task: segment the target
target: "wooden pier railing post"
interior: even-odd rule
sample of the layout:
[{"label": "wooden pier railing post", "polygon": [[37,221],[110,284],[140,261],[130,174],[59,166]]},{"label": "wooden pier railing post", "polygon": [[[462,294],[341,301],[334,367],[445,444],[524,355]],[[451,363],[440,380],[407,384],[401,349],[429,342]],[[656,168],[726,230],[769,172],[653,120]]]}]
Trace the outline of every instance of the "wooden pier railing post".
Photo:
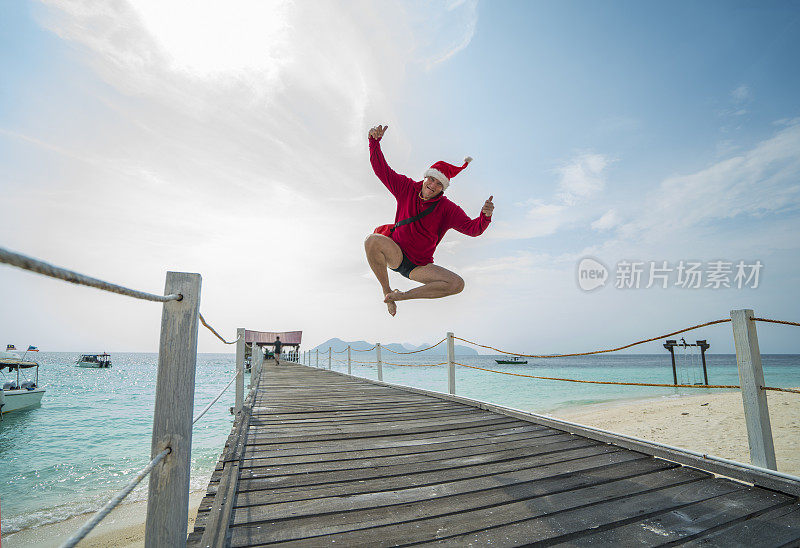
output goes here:
[{"label": "wooden pier railing post", "polygon": [[165,294],[181,294],[182,300],[165,302],[163,306],[160,338],[151,453],[151,459],[169,447],[171,451],[166,458],[154,467],[150,475],[145,535],[145,547],[152,548],[167,546],[185,546],[187,530],[193,412],[200,296],[202,277],[198,274],[190,273],[168,272],[166,277]]},{"label": "wooden pier railing post", "polygon": [[376,343],[376,350],[377,370],[378,380],[381,381],[383,380],[382,364],[381,353],[381,343]]},{"label": "wooden pier railing post", "polygon": [[251,372],[249,385],[248,389],[252,389],[256,383],[260,374],[263,360],[263,354],[260,347],[253,341],[251,352]]},{"label": "wooden pier railing post", "polygon": [[244,369],[245,343],[244,339],[245,335],[245,328],[237,328],[237,334],[238,340],[236,344],[236,370],[237,376],[235,384],[235,397],[234,414],[238,414],[242,407],[244,396]]},{"label": "wooden pier railing post", "polygon": [[316,349],[316,366],[318,369],[319,365],[319,349]]},{"label": "wooden pier railing post", "polygon": [[455,395],[455,376],[454,353],[454,334],[451,332],[447,332],[447,352],[448,374],[448,386],[449,394]]},{"label": "wooden pier railing post", "polygon": [[348,344],[347,351],[347,361],[348,371],[348,375],[351,375],[351,348]]},{"label": "wooden pier railing post", "polygon": [[754,314],[752,309],[731,310],[731,316],[739,377],[742,394],[751,460],[752,464],[773,470],[777,469],[766,395],[763,389],[764,381],[762,365],[755,324],[752,320]]},{"label": "wooden pier railing post", "polygon": [[330,371],[331,367],[331,348],[329,345],[328,358],[328,368]]}]

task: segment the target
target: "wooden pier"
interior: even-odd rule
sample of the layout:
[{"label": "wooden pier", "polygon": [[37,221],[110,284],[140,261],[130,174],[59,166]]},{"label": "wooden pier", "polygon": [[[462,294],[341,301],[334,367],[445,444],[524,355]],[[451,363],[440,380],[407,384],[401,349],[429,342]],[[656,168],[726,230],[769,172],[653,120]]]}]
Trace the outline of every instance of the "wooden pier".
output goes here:
[{"label": "wooden pier", "polygon": [[745,477],[770,489],[716,476],[712,472],[738,477],[735,469],[703,461],[596,433],[579,434],[552,421],[469,402],[461,398],[396,387],[296,364],[265,364],[255,387],[241,409],[199,511],[188,546],[256,546],[274,544],[302,546],[388,546],[418,544],[516,546],[529,544],[575,546],[647,546],[681,544],[704,546],[800,546],[800,486],[795,482],[751,474]]}]

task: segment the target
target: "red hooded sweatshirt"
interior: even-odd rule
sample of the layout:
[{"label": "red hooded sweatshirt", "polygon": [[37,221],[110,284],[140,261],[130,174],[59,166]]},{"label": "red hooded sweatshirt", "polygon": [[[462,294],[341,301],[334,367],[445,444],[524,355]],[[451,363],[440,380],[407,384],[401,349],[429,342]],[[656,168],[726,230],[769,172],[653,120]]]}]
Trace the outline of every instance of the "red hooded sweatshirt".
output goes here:
[{"label": "red hooded sweatshirt", "polygon": [[433,253],[447,231],[452,228],[466,235],[475,237],[481,235],[492,220],[482,213],[476,219],[470,219],[464,211],[441,193],[434,198],[424,201],[419,197],[423,183],[398,174],[389,167],[382,152],[378,141],[370,137],[369,144],[371,164],[375,173],[397,200],[395,223],[419,214],[435,202],[440,202],[433,211],[421,219],[394,229],[391,237],[414,264],[422,266],[433,262]]}]

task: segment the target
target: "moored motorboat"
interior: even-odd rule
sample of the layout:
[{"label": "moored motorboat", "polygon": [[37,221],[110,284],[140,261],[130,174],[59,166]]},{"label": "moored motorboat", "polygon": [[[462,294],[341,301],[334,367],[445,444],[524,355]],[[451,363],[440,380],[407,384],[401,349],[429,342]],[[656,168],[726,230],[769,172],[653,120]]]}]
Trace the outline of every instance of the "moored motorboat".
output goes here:
[{"label": "moored motorboat", "polygon": [[523,360],[519,357],[515,356],[514,358],[510,359],[496,359],[495,361],[499,364],[527,364],[528,362],[527,360]]},{"label": "moored motorboat", "polygon": [[112,364],[110,354],[106,353],[100,354],[83,354],[78,360],[76,364],[78,367],[91,368],[111,368]]},{"label": "moored motorboat", "polygon": [[[10,373],[16,372],[16,380],[5,382],[0,393],[0,415],[10,412],[40,405],[45,389],[38,387],[38,362],[26,360],[13,351],[0,352],[0,370],[7,368]],[[36,368],[35,380],[20,381],[20,369]]]}]

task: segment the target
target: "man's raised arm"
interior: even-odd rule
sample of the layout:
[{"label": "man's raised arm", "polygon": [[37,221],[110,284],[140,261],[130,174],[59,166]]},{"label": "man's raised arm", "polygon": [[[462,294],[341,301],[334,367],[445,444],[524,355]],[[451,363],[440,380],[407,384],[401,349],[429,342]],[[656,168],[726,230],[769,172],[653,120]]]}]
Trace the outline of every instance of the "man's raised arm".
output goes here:
[{"label": "man's raised arm", "polygon": [[412,180],[404,176],[398,174],[389,167],[381,150],[380,144],[380,140],[388,127],[379,125],[369,130],[369,139],[370,161],[373,169],[376,175],[393,195],[397,197],[402,190],[408,187]]},{"label": "man's raised arm", "polygon": [[492,200],[494,196],[490,196],[486,201],[478,217],[474,219],[469,218],[462,208],[455,206],[449,223],[450,227],[466,235],[474,237],[481,235],[490,224],[494,206]]}]

